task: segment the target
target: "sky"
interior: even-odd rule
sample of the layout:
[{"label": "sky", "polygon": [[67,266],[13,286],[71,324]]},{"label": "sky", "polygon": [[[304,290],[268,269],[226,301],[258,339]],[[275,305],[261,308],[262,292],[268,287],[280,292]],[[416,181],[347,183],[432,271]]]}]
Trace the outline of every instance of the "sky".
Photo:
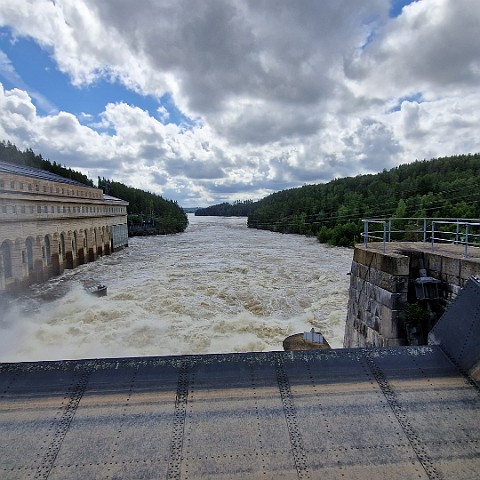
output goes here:
[{"label": "sky", "polygon": [[136,0],[3,0],[0,4],[0,139],[87,174],[94,181],[100,176],[156,193],[185,207],[206,206],[227,201],[259,199],[275,191],[388,169],[404,163],[444,156],[480,152],[480,2],[476,0]]}]

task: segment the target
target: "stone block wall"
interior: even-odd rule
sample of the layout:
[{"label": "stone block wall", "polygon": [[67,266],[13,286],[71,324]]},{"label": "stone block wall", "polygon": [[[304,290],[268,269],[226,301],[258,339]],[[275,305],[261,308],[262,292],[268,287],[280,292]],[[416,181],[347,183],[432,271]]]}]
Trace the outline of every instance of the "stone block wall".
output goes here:
[{"label": "stone block wall", "polygon": [[373,248],[365,248],[362,244],[355,247],[352,263],[348,306],[344,342],[344,348],[394,346],[407,344],[407,337],[405,328],[406,310],[409,303],[415,302],[412,293],[411,282],[419,276],[420,259],[422,259],[427,275],[441,281],[440,288],[442,296],[437,302],[441,312],[449,305],[472,276],[480,276],[480,258],[465,258],[460,255],[450,255],[439,247],[437,251],[429,251],[428,246],[424,244],[411,245],[397,243],[385,253]]},{"label": "stone block wall", "polygon": [[344,344],[345,348],[402,345],[405,337],[403,326],[407,299],[409,272],[409,260],[407,256],[401,255],[390,256],[379,252],[356,247],[351,269],[349,299]]},{"label": "stone block wall", "polygon": [[441,280],[445,288],[446,298],[448,305],[452,301],[472,276],[477,276],[480,272],[480,268],[478,259],[460,258],[454,258],[443,255],[439,252],[425,252],[424,257],[425,266],[430,275],[435,278]]}]

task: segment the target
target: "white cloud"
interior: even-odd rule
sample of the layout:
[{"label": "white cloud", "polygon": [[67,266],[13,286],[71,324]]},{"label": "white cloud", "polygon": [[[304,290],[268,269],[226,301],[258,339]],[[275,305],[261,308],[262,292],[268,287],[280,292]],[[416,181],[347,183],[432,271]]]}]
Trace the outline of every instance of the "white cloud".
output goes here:
[{"label": "white cloud", "polygon": [[[182,204],[191,205],[264,196],[269,192],[309,182],[327,181],[334,177],[377,171],[414,159],[480,151],[477,127],[480,118],[480,38],[477,33],[480,22],[480,6],[477,0],[419,0],[405,7],[396,19],[388,19],[388,0],[338,0],[334,2],[274,0],[202,0],[123,1],[65,0],[59,2],[18,0],[0,5],[0,25],[9,26],[16,36],[30,36],[46,49],[75,85],[89,85],[100,79],[113,79],[138,93],[159,98],[168,93],[183,114],[198,120],[188,129],[168,123],[170,112],[161,106],[154,117],[140,108],[120,102],[102,106],[101,123],[92,124],[87,112],[78,119],[68,112],[52,112],[42,117],[33,106],[33,94],[17,83],[19,88],[0,92],[0,135],[22,147],[30,147],[52,159],[89,172],[91,177],[105,176],[177,199]],[[11,66],[2,56],[4,75]]]},{"label": "white cloud", "polygon": [[345,64],[346,72],[356,83],[357,91],[367,95],[373,87],[377,95],[384,98],[405,96],[420,91],[425,92],[425,96],[432,98],[450,94],[454,91],[460,92],[464,89],[477,89],[480,79],[480,38],[478,34],[478,26],[480,22],[480,6],[477,0],[421,0],[404,7],[402,15],[385,25],[373,43],[366,50],[358,50],[352,60]]},{"label": "white cloud", "polygon": [[399,111],[388,116],[395,133],[396,137],[401,139],[410,160],[452,155],[459,153],[480,152],[480,144],[478,136],[478,127],[480,120],[480,95],[476,93],[468,93],[464,96],[448,96],[432,101],[418,104],[414,102],[403,102]]}]

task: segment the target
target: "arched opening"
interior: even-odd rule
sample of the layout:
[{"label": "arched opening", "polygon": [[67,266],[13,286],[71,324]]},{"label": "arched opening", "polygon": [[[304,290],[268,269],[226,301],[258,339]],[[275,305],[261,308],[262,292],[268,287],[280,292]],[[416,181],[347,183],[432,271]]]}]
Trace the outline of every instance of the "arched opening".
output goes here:
[{"label": "arched opening", "polygon": [[45,260],[47,265],[51,265],[52,261],[51,254],[51,246],[50,239],[48,235],[46,235],[44,239],[45,249]]},{"label": "arched opening", "polygon": [[33,247],[33,241],[31,237],[27,237],[25,244],[26,248],[27,262],[28,274],[33,273],[34,269]]},{"label": "arched opening", "polygon": [[2,257],[3,265],[3,270],[4,278],[7,279],[12,277],[13,275],[12,267],[11,250],[10,244],[6,241],[4,241],[1,246],[0,249],[0,253]]},{"label": "arched opening", "polygon": [[74,257],[77,256],[77,233],[75,230],[74,233],[72,241],[72,253]]},{"label": "arched opening", "polygon": [[60,258],[64,261],[66,257],[65,244],[65,237],[63,233],[60,235],[59,250],[59,254]]}]

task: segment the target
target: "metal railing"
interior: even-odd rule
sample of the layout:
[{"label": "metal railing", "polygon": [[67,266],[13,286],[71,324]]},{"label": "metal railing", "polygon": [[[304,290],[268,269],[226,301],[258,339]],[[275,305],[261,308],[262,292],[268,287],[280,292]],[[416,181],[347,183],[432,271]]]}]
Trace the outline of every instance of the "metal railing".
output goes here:
[{"label": "metal railing", "polygon": [[[365,247],[368,247],[369,240],[383,242],[383,251],[385,254],[386,248],[386,244],[393,241],[407,241],[429,243],[431,244],[431,250],[435,252],[435,246],[441,243],[460,245],[464,245],[464,257],[468,257],[469,248],[480,247],[480,219],[456,219],[434,218],[373,218],[371,219],[364,219],[364,231],[362,235]],[[381,229],[378,228],[379,224]]]}]

